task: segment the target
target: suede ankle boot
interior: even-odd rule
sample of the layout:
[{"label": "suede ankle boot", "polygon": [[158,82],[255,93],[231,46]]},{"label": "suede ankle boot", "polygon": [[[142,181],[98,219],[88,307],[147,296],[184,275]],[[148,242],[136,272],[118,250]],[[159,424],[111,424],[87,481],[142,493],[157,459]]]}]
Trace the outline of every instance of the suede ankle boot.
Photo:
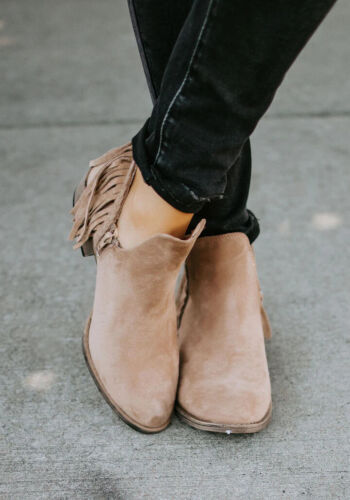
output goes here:
[{"label": "suede ankle boot", "polygon": [[247,236],[241,232],[215,236],[201,237],[195,244],[186,262],[186,273],[183,279],[178,298],[180,351],[180,371],[176,410],[181,419],[193,427],[207,431],[233,433],[248,433],[260,431],[268,424],[271,416],[271,389],[263,336],[270,338],[270,328],[267,316],[263,307],[253,251]]},{"label": "suede ankle boot", "polygon": [[179,356],[177,334],[175,298],[175,284],[181,266],[189,253],[206,221],[201,222],[190,236],[183,240],[164,234],[157,235],[131,249],[122,249],[118,239],[118,219],[132,182],[136,168],[132,158],[131,144],[107,153],[91,164],[91,168],[97,168],[81,184],[76,193],[73,211],[74,222],[71,237],[77,240],[76,247],[82,247],[85,255],[96,254],[97,274],[95,296],[92,314],[87,323],[83,339],[83,348],[88,367],[96,384],[108,403],[125,422],[137,430],[147,433],[160,432],[168,426],[173,409],[177,389]]}]

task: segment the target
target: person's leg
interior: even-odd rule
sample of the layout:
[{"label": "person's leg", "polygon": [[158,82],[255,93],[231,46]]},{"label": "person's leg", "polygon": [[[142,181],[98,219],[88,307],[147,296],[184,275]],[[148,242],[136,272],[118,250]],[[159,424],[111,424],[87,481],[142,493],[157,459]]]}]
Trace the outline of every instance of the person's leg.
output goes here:
[{"label": "person's leg", "polygon": [[[236,0],[238,11],[226,0],[194,0],[168,61],[151,118],[133,142],[110,151],[91,163],[91,170],[75,191],[71,237],[86,254],[95,254],[97,263],[96,290],[92,316],[87,325],[84,337],[84,348],[89,367],[99,387],[111,405],[130,425],[146,432],[157,432],[168,426],[177,389],[179,357],[174,298],[176,280],[181,266],[196,246],[189,265],[200,266],[201,272],[188,275],[190,296],[182,311],[181,338],[182,351],[180,404],[182,409],[191,411],[187,404],[191,390],[201,405],[206,404],[211,413],[197,416],[222,428],[210,398],[220,391],[223,409],[230,400],[247,405],[243,417],[252,432],[250,422],[254,417],[255,404],[259,402],[259,414],[265,406],[270,392],[262,341],[262,320],[260,298],[250,244],[245,235],[238,233],[202,238],[197,247],[197,239],[204,226],[203,220],[188,238],[182,237],[189,219],[214,200],[223,200],[230,168],[239,158],[249,135],[271,100],[284,73],[312,31],[333,2],[300,1],[288,7],[286,15],[282,1],[263,3],[251,0],[249,10],[242,0]],[[207,329],[206,344],[190,350],[191,358],[187,357],[187,368],[209,352],[215,368],[206,371],[200,379],[186,388],[186,381],[192,380],[184,371],[184,342],[201,330],[201,324],[191,319],[200,319]],[[142,197],[149,197],[147,231],[135,235],[141,242],[124,246],[121,229],[123,216],[133,223],[128,211],[133,210],[132,198],[141,206]],[[232,422],[233,413],[229,412],[228,430],[241,429],[239,420]],[[240,347],[238,338],[246,333],[251,338]],[[266,425],[270,413],[266,413],[259,426]],[[261,379],[266,390],[261,394]],[[230,334],[237,328],[238,337]],[[140,165],[142,177],[134,161]],[[151,187],[145,186],[144,177]]]},{"label": "person's leg", "polygon": [[[146,179],[162,196],[182,210],[189,209],[197,214],[203,211],[205,202],[209,199],[208,210],[216,203],[226,203],[225,199],[213,202],[215,196],[228,187],[230,166],[247,146],[246,140],[269,104],[285,72],[311,33],[333,2],[297,2],[286,6],[284,2],[246,2],[256,7],[251,12],[241,1],[235,1],[242,8],[238,13],[230,3],[218,0],[211,2],[195,2],[174,49],[165,72],[159,96],[151,118],[134,142],[134,155]],[[199,238],[186,261],[186,271],[181,285],[178,303],[179,319],[180,367],[176,409],[186,423],[202,430],[231,433],[255,432],[266,427],[271,417],[271,390],[263,336],[269,337],[270,331],[267,316],[262,305],[253,251],[245,235],[238,231],[228,234]],[[204,20],[198,11],[205,3],[209,9]],[[192,54],[186,53],[187,43],[191,44]],[[232,186],[240,186],[239,177]]]},{"label": "person's leg", "polygon": [[[158,0],[129,0],[130,13],[146,77],[153,103],[155,103],[159,95],[162,81],[167,65],[179,35],[193,4],[193,0],[183,0],[177,3],[170,0],[165,0],[160,4]],[[207,204],[196,215],[193,219],[189,231],[203,218],[207,219],[206,227],[202,235],[214,235],[229,232],[238,231],[246,233],[252,243],[259,233],[259,225],[257,219],[246,207],[250,184],[251,166],[251,159],[250,142],[248,138],[239,157],[229,170],[227,176],[227,183],[222,200],[215,200]]]},{"label": "person's leg", "polygon": [[191,9],[193,0],[183,0],[175,2],[172,0],[164,0],[160,3],[159,0],[128,0],[130,14],[147,82],[153,103],[155,103],[159,95],[161,84],[170,56],[180,32]]},{"label": "person's leg", "polygon": [[228,173],[239,157],[245,143],[270,104],[286,72],[315,29],[335,2],[334,0],[299,0],[287,2],[283,0],[272,0],[265,2],[257,0],[194,0],[189,13],[174,46],[162,80],[159,95],[150,118],[133,140],[134,157],[146,181],[170,204],[182,211],[198,213],[207,203],[224,197]]}]

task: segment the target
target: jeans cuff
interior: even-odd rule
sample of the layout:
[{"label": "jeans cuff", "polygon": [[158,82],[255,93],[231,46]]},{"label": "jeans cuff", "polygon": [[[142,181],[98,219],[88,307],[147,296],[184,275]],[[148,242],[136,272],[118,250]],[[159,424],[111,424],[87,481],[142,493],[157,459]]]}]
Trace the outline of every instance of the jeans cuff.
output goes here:
[{"label": "jeans cuff", "polygon": [[247,235],[249,239],[251,244],[256,240],[260,233],[260,227],[259,222],[256,216],[249,210],[247,210],[249,215],[249,219],[246,225],[243,232]]},{"label": "jeans cuff", "polygon": [[147,121],[140,131],[132,138],[133,156],[135,161],[142,174],[144,181],[149,185],[167,202],[175,208],[180,211],[188,213],[196,213],[200,211],[209,199],[199,197],[185,184],[177,182],[173,182],[163,178],[161,172],[153,165],[148,156],[145,146],[145,142],[147,131]]},{"label": "jeans cuff", "polygon": [[[249,217],[243,222],[236,222],[233,220],[232,224],[220,225],[220,221],[214,221],[207,217],[207,222],[206,226],[199,237],[222,235],[221,234],[233,233],[237,232],[246,234],[251,244],[256,240],[260,233],[260,227],[259,222],[256,216],[249,210],[245,210]],[[194,216],[191,222],[187,232],[190,233],[192,229],[196,226],[201,218],[201,214],[197,214],[199,215]]]}]

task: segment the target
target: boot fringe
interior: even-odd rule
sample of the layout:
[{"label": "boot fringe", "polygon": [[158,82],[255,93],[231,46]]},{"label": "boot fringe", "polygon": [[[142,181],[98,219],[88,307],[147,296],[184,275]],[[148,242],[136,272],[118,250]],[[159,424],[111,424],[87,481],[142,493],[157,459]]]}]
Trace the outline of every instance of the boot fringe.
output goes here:
[{"label": "boot fringe", "polygon": [[132,146],[130,142],[118,148],[112,149],[100,157],[90,162],[88,175],[93,167],[99,167],[99,171],[91,182],[86,185],[79,198],[71,211],[73,218],[73,226],[69,236],[69,240],[75,240],[74,250],[84,245],[90,238],[93,238],[95,248],[100,247],[99,243],[104,238],[106,243],[110,240],[103,237],[107,234],[116,234],[116,225],[119,218],[123,203],[127,195],[133,180],[136,170],[136,166],[132,154]]}]

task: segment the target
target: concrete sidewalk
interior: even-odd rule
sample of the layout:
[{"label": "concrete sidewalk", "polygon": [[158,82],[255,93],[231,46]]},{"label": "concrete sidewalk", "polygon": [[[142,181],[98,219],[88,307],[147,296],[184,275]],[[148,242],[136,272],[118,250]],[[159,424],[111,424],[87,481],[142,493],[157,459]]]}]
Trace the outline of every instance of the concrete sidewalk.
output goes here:
[{"label": "concrete sidewalk", "polygon": [[138,130],[150,110],[150,102],[125,3],[120,0],[30,0],[2,0],[0,16],[0,170],[1,236],[0,283],[1,330],[0,401],[1,425],[0,452],[0,499],[8,499],[248,499],[349,499],[349,421],[350,241],[350,166],[350,51],[349,47],[350,3],[340,0],[291,70],[272,107],[253,137],[254,170],[250,206],[261,219],[262,234],[256,245],[259,269],[274,336],[267,346],[273,389],[274,413],[270,427],[258,435],[225,436],[195,431],[174,418],[172,426],[162,434],[149,436],[136,433],[117,418],[102,399],[88,373],[81,352],[82,327],[92,304],[95,263],[72,252],[67,236],[70,226],[69,212],[73,187],[86,169],[87,160],[128,139]]}]

